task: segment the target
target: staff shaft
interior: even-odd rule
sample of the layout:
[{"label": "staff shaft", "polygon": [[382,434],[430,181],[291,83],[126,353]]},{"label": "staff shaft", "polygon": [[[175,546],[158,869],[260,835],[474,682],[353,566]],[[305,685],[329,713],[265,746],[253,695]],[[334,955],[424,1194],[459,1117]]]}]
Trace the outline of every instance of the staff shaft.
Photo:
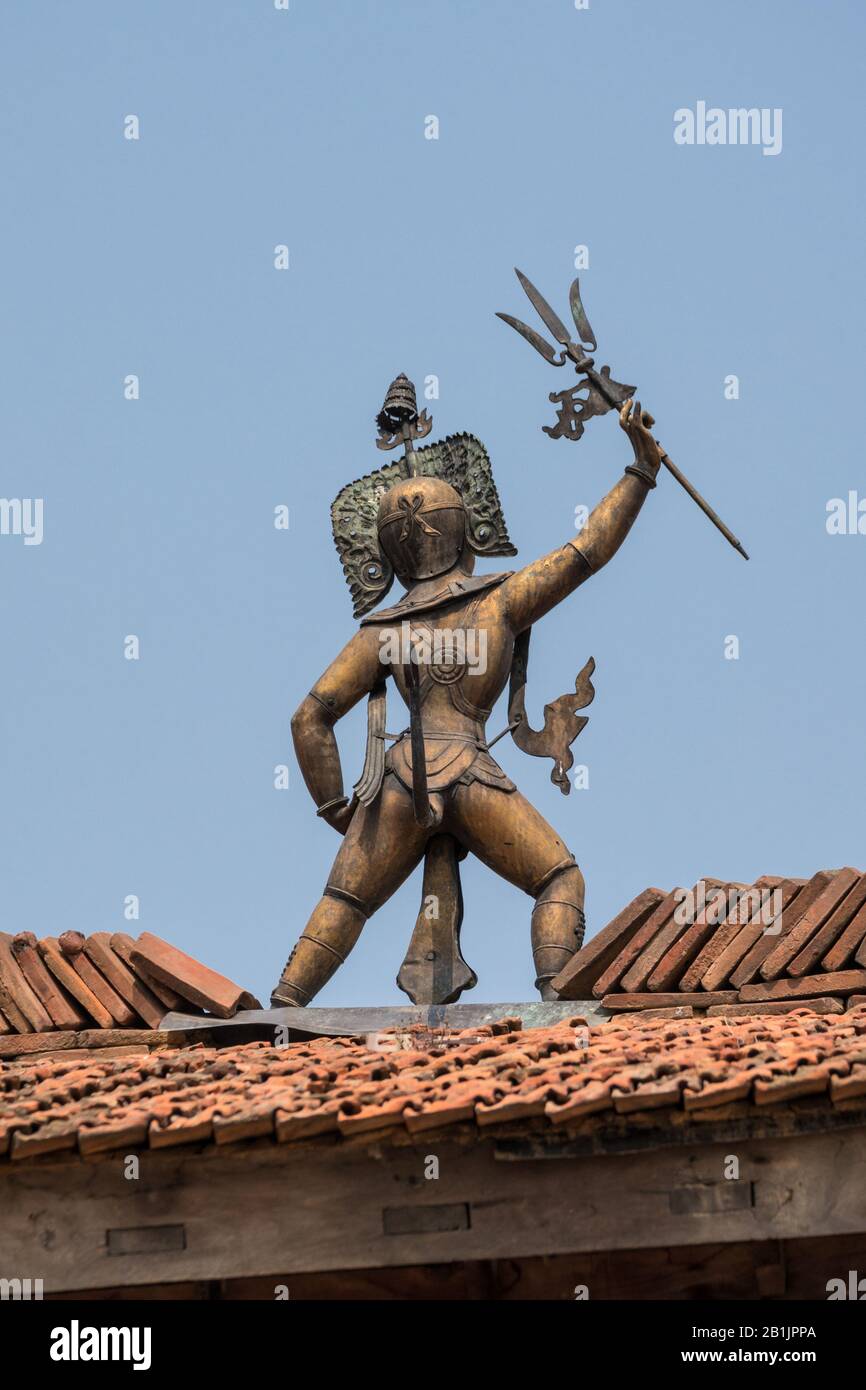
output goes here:
[{"label": "staff shaft", "polygon": [[[740,542],[705,499],[669,457],[657,439],[656,442],[661,454],[661,461],[682,487],[738,553],[748,560],[749,556]],[[581,350],[577,345],[569,343],[565,349],[574,362],[578,372],[584,371],[612,408],[619,410],[622,403],[612,391],[604,376],[594,370],[589,359],[582,356]]]},{"label": "staff shaft", "polygon": [[675,464],[656,440],[661,453],[661,461],[672,475],[732,546],[748,561],[749,556],[740,542],[705,499]]}]

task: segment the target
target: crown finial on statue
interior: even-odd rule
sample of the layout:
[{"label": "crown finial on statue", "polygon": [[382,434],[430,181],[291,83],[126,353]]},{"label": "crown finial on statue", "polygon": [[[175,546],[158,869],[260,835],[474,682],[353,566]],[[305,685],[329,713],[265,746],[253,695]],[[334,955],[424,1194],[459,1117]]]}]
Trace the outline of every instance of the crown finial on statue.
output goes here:
[{"label": "crown finial on statue", "polygon": [[432,428],[432,419],[425,410],[418,412],[415,386],[402,372],[392,382],[388,389],[384,403],[376,418],[378,429],[377,447],[383,450],[390,450],[403,442],[405,446],[405,456],[411,475],[416,474],[417,462],[413,445],[415,439],[426,437]]}]

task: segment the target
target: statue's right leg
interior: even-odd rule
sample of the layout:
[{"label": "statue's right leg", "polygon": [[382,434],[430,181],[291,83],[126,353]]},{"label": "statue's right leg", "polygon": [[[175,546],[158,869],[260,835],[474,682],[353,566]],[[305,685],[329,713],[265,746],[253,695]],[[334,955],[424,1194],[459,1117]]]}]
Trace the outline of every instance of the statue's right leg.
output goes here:
[{"label": "statue's right leg", "polygon": [[271,998],[272,1005],[307,1005],[346,959],[367,920],[398,888],[421,859],[430,832],[416,824],[411,795],[392,775],[386,775],[376,801],[355,811],[333,866],[324,893],[293,950]]}]

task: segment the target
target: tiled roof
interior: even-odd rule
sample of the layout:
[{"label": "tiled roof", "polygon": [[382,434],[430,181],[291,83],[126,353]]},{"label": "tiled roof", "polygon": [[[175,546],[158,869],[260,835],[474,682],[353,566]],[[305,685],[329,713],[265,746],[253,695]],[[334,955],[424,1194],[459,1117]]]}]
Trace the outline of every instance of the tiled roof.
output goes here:
[{"label": "tiled roof", "polygon": [[688,891],[647,888],[577,953],[553,983],[563,999],[597,998],[609,1009],[703,1008],[711,1012],[783,1011],[806,999],[818,1001],[825,1012],[841,1012],[846,999],[866,993],[866,873],[849,868],[820,871],[808,880],[765,875],[748,885],[705,879]]},{"label": "tiled roof", "polygon": [[12,1161],[68,1151],[89,1155],[109,1150],[269,1138],[279,1143],[349,1140],[359,1136],[400,1143],[442,1128],[469,1138],[517,1126],[566,1135],[601,1120],[680,1125],[743,1112],[752,1116],[806,1097],[830,1122],[839,1109],[866,1109],[866,1006],[839,1016],[821,1016],[806,1010],[780,1016],[667,1020],[629,1015],[587,1028],[579,1018],[558,1026],[521,1031],[513,1019],[467,1032],[437,1033],[416,1029],[357,1038],[324,1038],[278,1048],[261,1042],[226,1048],[169,1048],[132,1057],[0,1061],[0,1154]]},{"label": "tiled roof", "polygon": [[241,1008],[260,1007],[256,1000],[236,985],[150,933],[142,933],[137,940],[124,933],[97,932],[87,936],[72,931],[39,940],[28,931],[12,936],[0,931],[0,1036],[70,1030],[156,1028],[169,1009],[206,1010],[225,1019]]}]

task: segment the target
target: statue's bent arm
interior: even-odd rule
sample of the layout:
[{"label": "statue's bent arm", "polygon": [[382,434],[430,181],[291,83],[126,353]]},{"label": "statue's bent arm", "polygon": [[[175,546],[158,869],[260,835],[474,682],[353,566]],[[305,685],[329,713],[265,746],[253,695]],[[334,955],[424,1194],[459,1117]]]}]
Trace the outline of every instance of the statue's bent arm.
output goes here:
[{"label": "statue's bent arm", "polygon": [[328,668],[296,710],[291,725],[295,753],[307,787],[323,818],[340,829],[340,812],[346,806],[340,757],[334,730],[334,724],[385,678],[388,669],[380,660],[380,644],[375,627],[364,627],[359,630]]}]

